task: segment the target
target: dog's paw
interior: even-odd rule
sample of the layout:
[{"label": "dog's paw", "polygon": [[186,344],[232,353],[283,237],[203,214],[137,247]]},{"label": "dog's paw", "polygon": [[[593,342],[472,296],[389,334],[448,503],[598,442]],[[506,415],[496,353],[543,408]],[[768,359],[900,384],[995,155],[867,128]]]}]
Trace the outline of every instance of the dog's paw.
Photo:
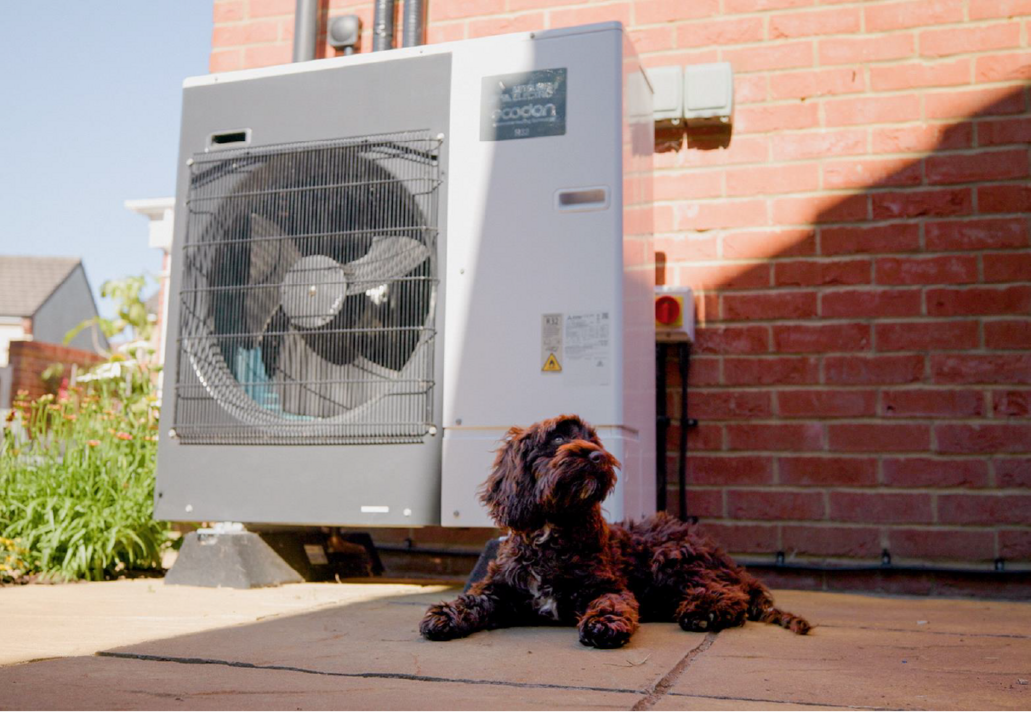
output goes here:
[{"label": "dog's paw", "polygon": [[603,615],[586,618],[579,624],[579,639],[582,645],[605,649],[619,648],[627,643],[634,631],[634,627],[631,622],[624,618],[614,615]]},{"label": "dog's paw", "polygon": [[459,625],[457,612],[452,604],[442,603],[431,606],[420,623],[420,632],[422,636],[430,640],[443,641],[462,637],[466,634]]},{"label": "dog's paw", "polygon": [[708,610],[696,610],[681,615],[677,621],[683,630],[691,632],[716,632],[728,628],[743,625],[745,618],[744,612],[730,614],[715,612]]}]

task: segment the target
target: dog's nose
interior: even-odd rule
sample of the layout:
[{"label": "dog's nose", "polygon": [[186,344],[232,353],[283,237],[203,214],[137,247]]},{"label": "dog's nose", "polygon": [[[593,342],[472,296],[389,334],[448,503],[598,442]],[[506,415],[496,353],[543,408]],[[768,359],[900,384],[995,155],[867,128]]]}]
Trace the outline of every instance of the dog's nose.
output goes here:
[{"label": "dog's nose", "polygon": [[604,458],[604,452],[597,450],[591,452],[589,456],[590,461],[594,463],[600,463]]}]

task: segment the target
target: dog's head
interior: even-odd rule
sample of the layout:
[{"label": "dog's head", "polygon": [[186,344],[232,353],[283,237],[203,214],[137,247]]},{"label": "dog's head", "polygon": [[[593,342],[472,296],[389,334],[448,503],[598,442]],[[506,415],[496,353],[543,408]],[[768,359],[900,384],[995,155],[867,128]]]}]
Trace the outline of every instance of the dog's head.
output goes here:
[{"label": "dog's head", "polygon": [[566,415],[536,423],[524,429],[513,427],[498,451],[492,471],[481,491],[481,499],[498,525],[518,530],[534,529],[550,522],[573,519],[592,510],[609,494],[616,481],[615,469],[621,465],[602,445],[594,429],[576,415]]}]

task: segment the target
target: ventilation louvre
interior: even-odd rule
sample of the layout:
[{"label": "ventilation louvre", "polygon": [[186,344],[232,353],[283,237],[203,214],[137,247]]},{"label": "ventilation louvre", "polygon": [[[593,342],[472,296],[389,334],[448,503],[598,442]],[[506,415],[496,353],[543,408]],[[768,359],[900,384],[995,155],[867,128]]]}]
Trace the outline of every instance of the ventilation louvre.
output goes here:
[{"label": "ventilation louvre", "polygon": [[232,149],[195,155],[191,162],[180,299],[174,428],[183,444],[361,444],[421,442],[432,421],[434,315],[437,290],[437,216],[440,179],[438,160],[439,141],[423,131],[335,140]]}]

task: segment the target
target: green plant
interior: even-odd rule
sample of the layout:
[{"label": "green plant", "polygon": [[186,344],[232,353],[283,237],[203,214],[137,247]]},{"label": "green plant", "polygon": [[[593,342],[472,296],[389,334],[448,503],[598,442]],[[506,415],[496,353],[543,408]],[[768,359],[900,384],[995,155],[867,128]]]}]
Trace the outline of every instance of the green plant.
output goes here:
[{"label": "green plant", "polygon": [[[64,340],[66,344],[82,331],[88,328],[98,328],[109,339],[122,335],[128,330],[131,342],[145,342],[150,340],[153,334],[154,324],[149,317],[146,307],[141,295],[147,283],[146,276],[131,276],[118,280],[109,280],[102,283],[100,292],[102,297],[112,299],[116,307],[116,315],[113,319],[97,316],[82,322],[67,333]],[[97,342],[97,351],[103,351]]]}]

